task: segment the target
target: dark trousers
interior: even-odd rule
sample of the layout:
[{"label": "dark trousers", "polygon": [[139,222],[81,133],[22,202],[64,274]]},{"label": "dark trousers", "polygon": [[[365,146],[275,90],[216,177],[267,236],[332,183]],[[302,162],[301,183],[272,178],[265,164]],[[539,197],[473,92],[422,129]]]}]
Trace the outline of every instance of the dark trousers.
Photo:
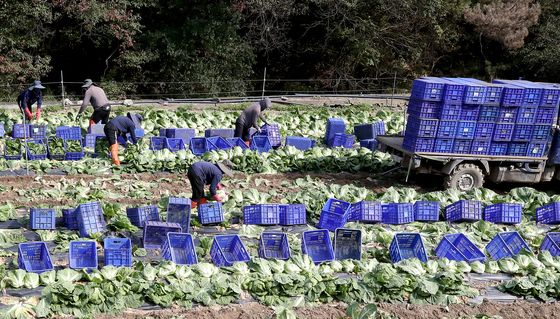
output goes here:
[{"label": "dark trousers", "polygon": [[187,173],[187,176],[191,185],[192,191],[192,195],[191,200],[197,202],[201,199],[205,197],[204,186],[205,188],[205,182],[193,172],[191,168],[190,167]]},{"label": "dark trousers", "polygon": [[249,141],[250,139],[250,132],[249,134],[250,127],[246,125],[245,124],[244,122],[237,120],[235,126],[234,138],[235,137],[240,137],[245,141]]},{"label": "dark trousers", "polygon": [[117,143],[118,130],[111,124],[106,124],[104,128],[104,132],[109,142],[109,145],[112,145]]},{"label": "dark trousers", "polygon": [[101,124],[107,124],[108,122],[111,108],[110,105],[106,105],[98,108],[94,110],[93,114],[92,114],[90,119],[97,124],[97,123],[101,122]]}]

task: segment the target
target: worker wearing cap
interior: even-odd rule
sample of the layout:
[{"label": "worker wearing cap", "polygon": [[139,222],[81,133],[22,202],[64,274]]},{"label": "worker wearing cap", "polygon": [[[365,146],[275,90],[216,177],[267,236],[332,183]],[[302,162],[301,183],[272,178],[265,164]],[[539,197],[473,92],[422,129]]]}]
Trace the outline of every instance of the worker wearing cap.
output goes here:
[{"label": "worker wearing cap", "polygon": [[86,79],[83,83],[82,87],[84,91],[84,96],[82,104],[78,113],[77,118],[80,118],[90,102],[94,110],[90,118],[89,123],[90,128],[94,124],[101,122],[103,124],[107,124],[109,120],[109,117],[111,109],[111,105],[103,89],[99,87],[90,79]]},{"label": "worker wearing cap", "polygon": [[118,155],[118,145],[117,140],[119,136],[123,136],[127,140],[127,134],[129,134],[133,144],[137,144],[137,138],[135,133],[135,129],[141,127],[142,116],[138,114],[127,113],[127,116],[118,116],[113,119],[106,124],[104,128],[104,132],[109,142],[109,149],[111,156],[113,164],[120,167],[120,161]]},{"label": "worker wearing cap", "polygon": [[30,121],[33,119],[32,110],[32,105],[37,103],[36,120],[39,120],[41,112],[42,104],[42,91],[40,90],[45,89],[40,80],[35,80],[32,85],[20,93],[17,98],[17,102],[19,107],[25,115],[26,119]]},{"label": "worker wearing cap", "polygon": [[222,198],[217,194],[217,190],[224,188],[220,183],[224,174],[230,177],[233,177],[233,163],[227,159],[215,164],[203,161],[196,162],[189,167],[187,174],[187,176],[190,182],[192,190],[191,204],[194,209],[198,204],[202,204],[206,202],[205,193],[204,189],[206,185],[210,185],[210,196],[216,201],[221,202]]},{"label": "worker wearing cap", "polygon": [[262,100],[254,103],[243,111],[236,121],[234,137],[241,137],[244,141],[249,146],[250,136],[249,130],[253,127],[258,131],[261,131],[257,123],[259,118],[266,124],[268,124],[261,113],[271,106],[271,100],[267,97]]}]

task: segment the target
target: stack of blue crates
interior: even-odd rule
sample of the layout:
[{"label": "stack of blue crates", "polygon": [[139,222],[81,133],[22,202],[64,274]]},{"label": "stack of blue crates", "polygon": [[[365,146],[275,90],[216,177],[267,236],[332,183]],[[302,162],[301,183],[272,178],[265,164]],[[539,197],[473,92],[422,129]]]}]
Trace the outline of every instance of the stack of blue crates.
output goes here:
[{"label": "stack of blue crates", "polygon": [[328,118],[327,122],[325,138],[325,144],[332,148],[335,138],[335,134],[345,134],[346,129],[346,125],[342,119],[334,118]]},{"label": "stack of blue crates", "polygon": [[560,87],[552,84],[531,82],[520,80],[495,80],[491,83],[469,78],[442,78],[426,77],[414,80],[408,111],[408,116],[403,145],[408,150],[416,152],[426,152],[502,156],[516,156],[543,157],[548,153],[552,139],[552,128],[556,121],[560,96]]},{"label": "stack of blue crates", "polygon": [[354,133],[355,137],[359,140],[361,147],[367,148],[373,151],[373,150],[377,149],[378,144],[376,139],[378,135],[385,135],[385,126],[383,121],[378,121],[370,124],[362,124],[354,126]]}]

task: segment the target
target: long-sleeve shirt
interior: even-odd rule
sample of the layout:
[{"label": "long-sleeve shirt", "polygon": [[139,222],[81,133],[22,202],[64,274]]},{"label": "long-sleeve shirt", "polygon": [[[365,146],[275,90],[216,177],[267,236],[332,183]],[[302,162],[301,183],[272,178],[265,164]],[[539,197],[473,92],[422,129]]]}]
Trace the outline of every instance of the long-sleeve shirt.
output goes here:
[{"label": "long-sleeve shirt", "polygon": [[195,162],[191,167],[192,172],[206,184],[204,185],[210,185],[210,195],[212,196],[216,195],[217,186],[220,182],[223,176],[223,173],[217,165],[207,162],[200,161],[202,162]]},{"label": "long-sleeve shirt", "polygon": [[110,104],[108,99],[103,89],[92,84],[86,91],[84,97],[83,102],[79,111],[79,115],[83,113],[90,102],[94,110],[105,105]]},{"label": "long-sleeve shirt", "polygon": [[264,122],[266,122],[264,118],[261,113],[261,106],[259,102],[255,102],[243,111],[239,117],[238,120],[239,121],[245,125],[245,127],[253,127],[257,129],[259,129],[258,125],[257,124],[258,119],[260,119]]},{"label": "long-sleeve shirt", "polygon": [[118,116],[113,119],[107,124],[113,127],[117,130],[118,134],[124,136],[126,139],[126,134],[129,133],[132,141],[135,145],[137,142],[137,138],[135,132],[135,128],[136,128],[135,124],[131,119],[126,116]]},{"label": "long-sleeve shirt", "polygon": [[18,105],[22,108],[29,107],[29,108],[35,103],[37,103],[37,108],[41,109],[42,105],[42,92],[39,90],[37,94],[34,90],[25,89],[25,90],[21,92],[17,99]]}]

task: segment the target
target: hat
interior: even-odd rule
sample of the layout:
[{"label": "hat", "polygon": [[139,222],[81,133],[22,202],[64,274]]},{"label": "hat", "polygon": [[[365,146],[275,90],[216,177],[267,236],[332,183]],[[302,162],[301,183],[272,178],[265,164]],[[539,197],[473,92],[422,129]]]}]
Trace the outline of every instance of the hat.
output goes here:
[{"label": "hat", "polygon": [[272,103],[269,97],[266,97],[259,102],[261,107],[261,111],[267,110],[266,109],[271,107]]},{"label": "hat", "polygon": [[133,121],[135,125],[135,127],[140,128],[141,126],[141,122],[143,121],[143,117],[141,115],[137,114],[133,114],[129,112],[127,113],[127,117]]},{"label": "hat", "polygon": [[38,89],[44,89],[46,88],[42,85],[40,80],[35,80],[32,85],[28,88],[29,90]]},{"label": "hat", "polygon": [[216,164],[220,169],[223,173],[230,177],[233,177],[233,169],[234,165],[230,160],[226,159]]},{"label": "hat", "polygon": [[82,87],[83,88],[88,88],[92,85],[94,84],[92,80],[91,79],[87,79],[85,80],[84,81]]}]

